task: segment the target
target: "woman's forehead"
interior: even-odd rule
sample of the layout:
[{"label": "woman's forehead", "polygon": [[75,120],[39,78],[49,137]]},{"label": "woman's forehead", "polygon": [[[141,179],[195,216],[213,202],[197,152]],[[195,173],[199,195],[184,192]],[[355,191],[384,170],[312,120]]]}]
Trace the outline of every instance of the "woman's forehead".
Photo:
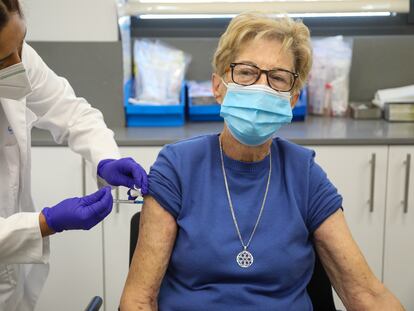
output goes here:
[{"label": "woman's forehead", "polygon": [[24,39],[26,32],[26,26],[24,21],[18,13],[10,14],[10,18],[6,25],[0,30],[0,60],[1,60],[7,57],[18,49]]},{"label": "woman's forehead", "polygon": [[257,39],[255,40],[251,40],[245,43],[241,48],[236,56],[235,62],[243,61],[247,61],[252,63],[264,69],[279,68],[294,69],[294,55],[290,49],[285,49],[280,41],[275,39]]}]

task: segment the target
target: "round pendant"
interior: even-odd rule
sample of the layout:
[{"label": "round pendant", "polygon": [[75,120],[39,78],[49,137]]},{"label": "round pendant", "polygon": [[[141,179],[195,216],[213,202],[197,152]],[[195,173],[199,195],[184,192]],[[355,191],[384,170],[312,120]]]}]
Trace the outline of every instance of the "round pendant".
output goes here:
[{"label": "round pendant", "polygon": [[239,266],[243,268],[247,268],[251,266],[252,265],[254,260],[253,256],[249,251],[245,250],[244,250],[238,254],[236,258],[236,260]]}]

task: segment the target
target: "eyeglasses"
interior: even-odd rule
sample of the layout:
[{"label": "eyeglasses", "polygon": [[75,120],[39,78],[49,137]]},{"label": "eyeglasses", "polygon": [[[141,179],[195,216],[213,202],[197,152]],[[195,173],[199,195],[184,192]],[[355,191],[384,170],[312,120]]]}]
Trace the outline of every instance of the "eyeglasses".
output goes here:
[{"label": "eyeglasses", "polygon": [[299,76],[299,74],[283,69],[264,70],[254,65],[242,63],[231,63],[230,65],[232,81],[237,84],[245,86],[253,85],[259,80],[262,73],[266,73],[267,81],[268,85],[273,89],[280,92],[288,92],[292,90],[296,80]]}]

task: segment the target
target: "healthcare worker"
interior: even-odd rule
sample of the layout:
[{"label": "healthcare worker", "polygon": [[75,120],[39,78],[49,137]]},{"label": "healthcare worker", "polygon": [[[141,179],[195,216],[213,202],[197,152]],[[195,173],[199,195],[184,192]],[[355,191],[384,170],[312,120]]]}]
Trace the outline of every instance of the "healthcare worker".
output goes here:
[{"label": "healthcare worker", "polygon": [[41,213],[36,213],[32,202],[30,185],[31,157],[31,127],[49,130],[57,143],[68,142],[70,148],[81,155],[92,163],[100,180],[115,186],[121,185],[131,188],[135,186],[141,188],[143,195],[147,192],[147,176],[142,167],[130,158],[121,159],[112,132],[105,125],[102,114],[98,110],[94,109],[82,98],[77,98],[67,80],[58,76],[44,63],[40,57],[25,41],[26,27],[18,0],[0,0],[0,311],[26,311],[33,310],[48,273],[49,243],[48,235],[66,230],[80,229],[89,230],[111,212],[113,202],[109,187],[104,187],[95,193],[82,198],[69,198],[53,206],[44,207]]}]

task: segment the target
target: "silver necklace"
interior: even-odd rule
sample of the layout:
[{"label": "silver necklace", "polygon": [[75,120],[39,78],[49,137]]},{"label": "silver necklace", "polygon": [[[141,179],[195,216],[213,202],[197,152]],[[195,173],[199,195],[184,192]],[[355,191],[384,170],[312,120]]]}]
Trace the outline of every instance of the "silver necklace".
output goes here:
[{"label": "silver necklace", "polygon": [[219,136],[219,141],[221,161],[224,180],[227,196],[232,217],[238,236],[243,248],[243,250],[236,255],[236,261],[240,267],[244,268],[248,268],[253,264],[254,258],[250,251],[247,250],[249,246],[257,228],[260,221],[265,204],[268,192],[271,176],[272,168],[272,164],[271,149],[269,155],[269,171],[267,183],[265,192],[263,200],[258,217],[255,224],[248,241],[247,244],[244,243],[238,224],[235,214],[232,202],[228,185],[227,178],[224,165],[223,153],[221,140]]}]

